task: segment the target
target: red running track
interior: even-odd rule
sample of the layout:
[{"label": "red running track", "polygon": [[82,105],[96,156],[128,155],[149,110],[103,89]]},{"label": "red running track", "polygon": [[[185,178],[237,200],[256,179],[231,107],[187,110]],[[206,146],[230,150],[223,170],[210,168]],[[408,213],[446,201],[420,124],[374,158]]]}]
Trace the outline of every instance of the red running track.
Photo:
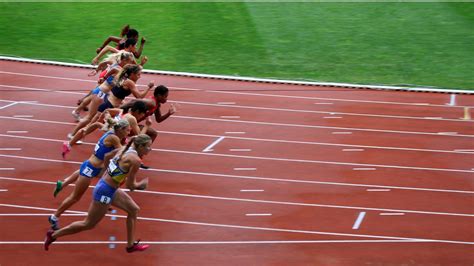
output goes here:
[{"label": "red running track", "polygon": [[[75,147],[66,161],[60,157],[60,145],[75,124],[70,113],[77,99],[94,86],[95,80],[88,77],[85,69],[15,62],[0,61],[0,212],[1,218],[0,265],[41,265],[72,264],[106,265],[119,264],[154,265],[473,265],[474,203],[474,120],[463,120],[465,106],[474,106],[474,95],[457,95],[456,106],[449,106],[450,95],[444,94],[285,85],[157,75],[142,75],[141,85],[152,79],[171,88],[169,101],[179,105],[179,112],[163,123],[153,125],[160,133],[151,153],[144,161],[153,168],[139,172],[139,177],[151,177],[148,191],[130,193],[141,208],[136,236],[153,245],[146,253],[125,254],[125,230],[124,213],[111,214],[93,230],[62,238],[46,252],[41,247],[48,226],[47,217],[71,191],[70,186],[54,200],[52,193],[55,181],[74,171],[89,154],[100,133],[88,137],[84,145]],[[90,190],[61,220],[61,225],[83,218],[91,199]]]}]

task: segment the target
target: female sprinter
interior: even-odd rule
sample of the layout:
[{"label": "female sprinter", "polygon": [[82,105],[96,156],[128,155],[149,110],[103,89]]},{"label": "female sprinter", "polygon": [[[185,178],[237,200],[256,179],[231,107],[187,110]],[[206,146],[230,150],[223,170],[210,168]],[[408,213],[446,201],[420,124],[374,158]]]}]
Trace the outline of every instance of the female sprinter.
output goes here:
[{"label": "female sprinter", "polygon": [[[62,202],[55,213],[49,217],[49,221],[53,229],[58,229],[58,221],[61,214],[68,209],[78,201],[79,201],[82,196],[87,189],[92,179],[100,174],[102,169],[105,155],[113,150],[122,147],[121,142],[122,139],[126,138],[130,132],[130,127],[128,121],[124,120],[120,120],[114,127],[113,130],[106,132],[100,139],[96,145],[93,153],[88,160],[84,161],[79,170],[76,171],[69,176],[66,180],[70,183],[76,181],[73,193]],[[61,184],[57,183],[55,194],[55,197],[61,189]]]},{"label": "female sprinter", "polygon": [[[112,55],[103,62],[106,64],[110,63],[110,66],[107,72],[103,77],[103,82],[93,90],[88,94],[80,100],[81,102],[77,108],[72,111],[72,115],[79,123],[80,119],[80,111],[82,110],[90,104],[91,104],[90,110],[96,110],[99,105],[103,103],[103,99],[105,95],[109,93],[112,88],[114,78],[126,64],[132,63],[134,61],[134,57],[132,53],[126,52],[120,52]],[[90,121],[94,117],[95,113],[91,111],[86,119],[86,120]],[[73,132],[72,136],[73,135],[77,132]],[[82,122],[87,124],[88,122]]]},{"label": "female sprinter", "polygon": [[44,249],[48,250],[50,245],[60,237],[77,233],[94,228],[101,220],[105,216],[111,204],[127,212],[128,215],[126,223],[127,231],[127,243],[126,252],[145,251],[150,245],[143,245],[135,241],[134,233],[139,207],[128,194],[119,188],[122,183],[125,183],[127,188],[131,191],[136,190],[145,190],[148,184],[148,177],[137,182],[135,177],[142,159],[151,149],[151,140],[149,135],[141,134],[132,138],[125,148],[120,150],[114,158],[105,162],[108,166],[106,172],[96,186],[93,192],[93,200],[89,208],[87,217],[82,221],[77,221],[63,228],[56,231],[51,229],[47,231],[44,243]]},{"label": "female sprinter", "polygon": [[[80,121],[80,122],[75,128],[71,136],[67,136],[72,138],[78,131],[88,125],[88,124],[96,122],[105,110],[111,108],[118,108],[127,95],[133,94],[137,98],[144,98],[154,85],[153,81],[148,84],[148,89],[142,92],[137,89],[136,83],[141,76],[142,67],[138,65],[126,64],[121,70],[114,79],[112,88],[110,94],[103,97],[103,103],[97,106],[91,104],[88,117]],[[68,153],[64,149],[62,153]],[[63,146],[63,149],[67,148]]]},{"label": "female sprinter", "polygon": [[[138,100],[134,102],[131,108],[119,108],[108,109],[104,111],[104,117],[105,123],[101,123],[102,121],[102,117],[99,121],[89,124],[87,127],[80,130],[74,135],[72,139],[67,142],[63,143],[63,149],[62,155],[64,159],[71,150],[73,145],[75,145],[81,139],[95,131],[95,130],[100,128],[107,132],[110,127],[118,121],[123,119],[128,121],[131,129],[131,132],[129,136],[133,136],[137,135],[141,133],[147,133],[151,125],[151,121],[146,119],[145,125],[142,129],[138,124],[138,120],[140,122],[145,115],[147,111],[147,106],[142,100]],[[153,138],[157,136],[153,134],[152,135],[148,135]],[[104,130],[104,126],[105,125],[106,129]],[[130,113],[128,110],[130,109]]]}]

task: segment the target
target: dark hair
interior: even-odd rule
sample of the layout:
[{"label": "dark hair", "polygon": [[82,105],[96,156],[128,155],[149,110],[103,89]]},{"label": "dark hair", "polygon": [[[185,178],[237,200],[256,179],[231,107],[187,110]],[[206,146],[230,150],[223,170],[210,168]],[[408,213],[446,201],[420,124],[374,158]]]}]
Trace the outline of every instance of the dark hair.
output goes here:
[{"label": "dark hair", "polygon": [[169,91],[169,90],[166,86],[162,85],[160,85],[156,87],[154,91],[154,95],[155,97],[159,96],[163,96],[167,94]]},{"label": "dark hair", "polygon": [[128,39],[137,37],[138,39],[139,34],[137,30],[133,29],[129,29],[126,34],[127,38]]},{"label": "dark hair", "polygon": [[125,41],[124,48],[128,48],[128,47],[136,45],[137,41],[136,39],[128,39]]},{"label": "dark hair", "polygon": [[147,109],[145,102],[139,100],[135,102],[131,108],[131,112],[146,113]]}]

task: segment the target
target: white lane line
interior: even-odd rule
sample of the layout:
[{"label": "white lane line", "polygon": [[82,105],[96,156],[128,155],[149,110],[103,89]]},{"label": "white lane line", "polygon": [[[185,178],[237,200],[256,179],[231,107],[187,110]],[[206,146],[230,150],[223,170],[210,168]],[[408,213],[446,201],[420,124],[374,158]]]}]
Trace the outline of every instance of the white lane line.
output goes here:
[{"label": "white lane line", "polygon": [[[140,193],[161,195],[190,198],[205,199],[212,200],[216,200],[244,202],[279,205],[313,207],[327,208],[342,209],[364,211],[390,212],[393,213],[399,212],[408,213],[422,214],[429,215],[452,216],[465,217],[474,217],[474,214],[464,213],[455,213],[437,212],[417,210],[409,210],[391,209],[377,208],[358,206],[331,205],[323,204],[310,203],[288,202],[280,201],[258,200],[242,198],[232,198],[212,196],[189,194],[176,193],[155,191],[134,191]],[[14,178],[0,177],[0,179],[5,180],[10,180],[22,182],[26,182],[44,184],[53,185],[57,184],[55,182],[35,180],[31,180]],[[74,164],[81,164],[81,162],[74,162]],[[96,186],[90,186],[88,187],[94,189]],[[6,205],[0,203],[0,206]],[[128,191],[126,188],[124,191]]]},{"label": "white lane line", "polygon": [[388,189],[368,189],[365,191],[372,192],[388,192],[392,190]]},{"label": "white lane line", "polygon": [[[273,161],[297,162],[301,163],[324,164],[329,164],[350,166],[371,167],[389,168],[400,169],[420,170],[433,171],[456,172],[472,173],[472,170],[462,169],[435,168],[392,165],[368,164],[345,162],[325,161],[284,158],[264,157],[244,155],[231,154],[211,153],[207,153],[188,151],[180,150],[158,149],[152,149],[152,151],[157,152],[179,153],[184,154],[198,155],[213,156],[231,158],[240,158],[260,160]],[[7,135],[0,134],[0,136],[30,139],[51,141],[54,142],[64,142],[61,140],[56,140],[44,138],[26,137],[15,136]],[[84,142],[84,144],[89,145],[95,145],[94,143],[90,143]],[[1,156],[8,157],[8,156],[12,157],[14,155],[0,155]]]},{"label": "white lane line", "polygon": [[406,214],[404,213],[380,213],[380,215],[385,216],[401,216]]},{"label": "white lane line", "polygon": [[322,117],[325,119],[340,119],[343,117]]},{"label": "white lane line", "polygon": [[377,169],[375,168],[353,168],[353,170],[358,171],[372,171]]},{"label": "white lane line", "polygon": [[236,171],[253,171],[257,170],[257,168],[232,168]]},{"label": "white lane line", "polygon": [[253,150],[251,149],[229,149],[229,151],[240,152],[248,152]]},{"label": "white lane line", "polygon": [[456,135],[459,133],[457,132],[439,132],[436,134],[443,135]]},{"label": "white lane line", "polygon": [[250,214],[246,214],[246,216],[272,216],[272,214],[268,213],[248,213]]},{"label": "white lane line", "polygon": [[7,108],[15,105],[19,103],[18,102],[15,102],[8,104],[4,106],[0,107],[0,110],[5,109]]},{"label": "white lane line", "polygon": [[240,190],[240,192],[264,192],[264,190],[262,189],[244,189]]},{"label": "white lane line", "polygon": [[364,149],[344,149],[341,151],[348,152],[357,152],[364,151]]},{"label": "white lane line", "polygon": [[220,116],[220,118],[227,119],[238,119],[241,117],[239,116]]},{"label": "white lane line", "polygon": [[345,134],[352,134],[352,132],[332,132],[332,134],[342,134],[340,135]]},{"label": "white lane line", "polygon": [[[416,187],[388,186],[383,185],[350,183],[330,182],[320,181],[277,178],[257,176],[250,176],[234,175],[218,173],[213,173],[190,171],[186,171],[166,169],[149,169],[145,171],[150,171],[164,173],[168,173],[186,175],[193,175],[217,177],[221,177],[252,180],[259,180],[271,182],[273,181],[280,182],[319,185],[350,186],[348,187],[361,187],[365,188],[369,187],[378,188],[383,188],[403,190],[436,192],[449,193],[470,194],[474,194],[474,191],[440,189]],[[0,157],[15,158],[20,159],[42,161],[65,164],[66,163],[79,165],[83,162],[73,161],[68,161],[21,156],[15,156],[0,154]],[[33,180],[12,178],[4,177],[0,177],[2,179],[38,183],[44,183],[43,181],[39,182]],[[45,183],[48,184],[56,184],[55,182]]]},{"label": "white lane line", "polygon": [[423,117],[426,119],[444,119],[441,117]]},{"label": "white lane line", "polygon": [[[353,145],[338,143],[311,142],[307,141],[299,141],[276,139],[268,139],[254,138],[238,137],[231,136],[228,138],[232,138],[244,140],[258,141],[275,142],[298,144],[318,145],[329,146],[355,147],[359,147],[371,149],[381,149],[394,150],[413,151],[428,152],[451,153],[462,153],[462,151],[444,150],[421,149],[401,147],[374,146],[362,145]],[[190,136],[202,136],[215,138],[220,136],[217,135],[203,134],[169,131],[160,131],[160,133],[181,135]],[[76,125],[73,123],[55,121],[26,119],[5,117],[0,116],[0,119],[5,118],[10,119],[31,121],[41,123],[49,123],[67,125]],[[246,132],[225,132],[225,134],[246,134]],[[14,133],[28,133],[28,131],[7,131]],[[338,134],[338,132],[334,132],[333,134]],[[351,132],[343,134],[352,134]]]},{"label": "white lane line", "polygon": [[233,102],[219,102],[216,104],[223,105],[233,105],[237,103]]},{"label": "white lane line", "polygon": [[29,132],[27,131],[7,131],[7,133],[12,134],[25,134]]},{"label": "white lane line", "polygon": [[246,132],[225,132],[225,134],[246,134]]},{"label": "white lane line", "polygon": [[[329,129],[350,130],[371,132],[378,132],[400,134],[408,134],[423,135],[440,136],[440,134],[432,132],[414,132],[410,131],[390,130],[379,129],[359,128],[351,128],[328,126],[314,125],[292,124],[283,123],[263,122],[244,120],[220,119],[214,118],[198,117],[184,116],[176,115],[173,117],[181,119],[203,120],[207,121],[228,122],[232,123],[253,124],[275,126],[297,127],[302,128],[312,128]],[[465,137],[474,138],[474,135],[454,134],[456,135],[449,134],[445,135],[441,134],[441,136],[458,137]],[[61,107],[73,109],[76,107],[63,106]],[[36,104],[42,106],[53,106],[55,105]],[[0,116],[2,118],[8,118],[10,117]],[[11,102],[6,100],[0,100],[0,101],[4,101]],[[459,121],[458,119],[454,121]]]},{"label": "white lane line", "polygon": [[331,105],[334,103],[325,103],[321,102],[323,103],[315,103],[313,104],[320,105]]},{"label": "white lane line", "polygon": [[0,151],[20,151],[23,149],[19,148],[0,148]]},{"label": "white lane line", "polygon": [[[205,92],[226,94],[247,95],[268,97],[288,98],[295,99],[304,99],[330,101],[354,102],[363,103],[386,104],[401,105],[408,105],[406,106],[415,105],[428,105],[436,107],[446,107],[446,105],[441,105],[425,103],[417,103],[397,102],[379,101],[361,100],[349,99],[331,98],[311,97],[303,96],[281,95],[270,94],[254,93],[243,92],[225,91],[207,91]],[[52,76],[40,75],[14,72],[0,71],[1,74],[19,75],[26,76],[40,77],[44,78],[57,79],[79,81],[92,83],[96,83],[98,81],[91,79],[88,80],[84,79],[80,79],[64,77]],[[190,90],[194,90],[199,91],[200,89],[189,88],[169,87],[173,89]],[[0,85],[1,86],[13,87],[15,86]],[[323,104],[329,104],[327,103],[320,103]],[[463,105],[458,107],[464,107]],[[146,86],[144,85],[138,85],[141,86]],[[76,94],[81,94],[80,92]]]},{"label": "white lane line", "polygon": [[0,168],[0,170],[5,171],[10,171],[11,170],[12,171],[16,169],[14,168]]},{"label": "white lane line", "polygon": [[358,230],[365,216],[366,212],[360,212],[352,228],[352,229],[356,230],[357,228]]},{"label": "white lane line", "polygon": [[474,152],[474,149],[456,149],[453,151],[458,152]]},{"label": "white lane line", "polygon": [[[366,164],[345,162],[325,161],[313,160],[309,160],[286,158],[262,157],[256,156],[242,155],[230,154],[210,153],[206,153],[189,151],[179,150],[157,149],[152,149],[152,151],[157,152],[180,153],[185,154],[198,155],[213,156],[231,158],[240,158],[260,160],[273,161],[297,162],[301,163],[324,164],[329,164],[351,166],[361,166],[368,167],[366,166],[385,168],[404,169],[417,170],[436,171],[453,172],[457,172],[472,173],[472,170],[462,169],[436,168],[424,167],[403,166],[395,165]],[[44,138],[29,137],[19,136],[15,136],[0,134],[0,137],[9,137],[29,139],[42,140],[56,142],[63,142],[63,140],[56,140]],[[95,145],[94,143],[90,143],[84,142],[84,144],[89,145]],[[13,155],[0,155],[0,156],[9,157],[7,156],[13,157]]]},{"label": "white lane line", "polygon": [[202,152],[209,152],[214,150],[212,148],[215,146],[225,138],[226,137],[222,136],[220,137],[204,149]]},{"label": "white lane line", "polygon": [[0,189],[0,192],[8,192],[8,189]]},{"label": "white lane line", "polygon": [[13,115],[13,117],[22,118],[33,118],[33,115]]},{"label": "white lane line", "polygon": [[[405,240],[284,240],[280,241],[276,240],[266,241],[140,241],[140,243],[151,245],[231,245],[236,244],[240,245],[245,244],[249,244],[253,245],[258,244],[299,244],[322,243],[417,243],[436,242],[438,241],[415,239],[412,240],[409,239]],[[54,242],[54,245],[86,245],[97,244],[101,245],[113,243],[116,244],[126,244],[126,241],[112,241],[114,242],[106,241],[61,241]],[[44,241],[0,241],[0,245],[43,245]]]}]

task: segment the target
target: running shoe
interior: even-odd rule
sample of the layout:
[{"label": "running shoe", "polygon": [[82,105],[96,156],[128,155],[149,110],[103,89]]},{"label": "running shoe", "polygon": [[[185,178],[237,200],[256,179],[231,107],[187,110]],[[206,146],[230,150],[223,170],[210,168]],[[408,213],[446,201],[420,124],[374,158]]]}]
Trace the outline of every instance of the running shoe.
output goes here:
[{"label": "running shoe", "polygon": [[49,229],[46,234],[46,236],[44,242],[44,248],[47,252],[49,250],[49,246],[57,239],[53,238],[52,233],[53,235],[54,231],[55,230]]},{"label": "running shoe", "polygon": [[51,225],[51,229],[55,231],[58,230],[59,230],[59,221],[56,217],[56,219],[53,219],[53,215],[50,215],[48,218],[48,220]]},{"label": "running shoe", "polygon": [[143,244],[139,244],[140,240],[136,241],[131,247],[127,247],[126,250],[129,254],[130,253],[137,251],[144,251],[150,247],[150,245]]},{"label": "running shoe", "polygon": [[81,118],[80,115],[80,113],[76,112],[73,110],[71,114],[76,120],[76,122],[79,122]]},{"label": "running shoe", "polygon": [[68,142],[64,142],[63,144],[62,151],[62,155],[63,159],[66,159],[66,155],[71,151],[71,147]]},{"label": "running shoe", "polygon": [[62,186],[63,182],[59,180],[56,182],[56,186],[54,191],[53,196],[56,197],[58,193],[62,190]]},{"label": "running shoe", "polygon": [[139,167],[142,169],[148,169],[151,167],[144,165],[142,162]]}]

